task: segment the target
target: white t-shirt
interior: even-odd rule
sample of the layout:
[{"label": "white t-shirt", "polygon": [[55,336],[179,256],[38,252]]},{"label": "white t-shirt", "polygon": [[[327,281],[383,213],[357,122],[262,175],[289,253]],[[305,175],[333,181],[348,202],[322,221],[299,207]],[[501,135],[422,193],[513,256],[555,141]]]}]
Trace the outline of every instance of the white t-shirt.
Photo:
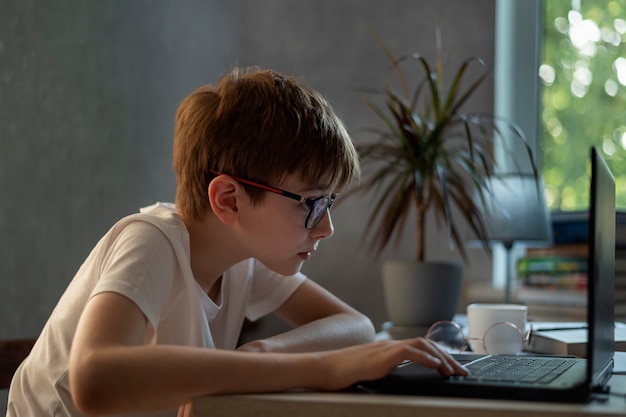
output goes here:
[{"label": "white t-shirt", "polygon": [[[183,222],[171,205],[159,203],[118,221],[99,242],[82,265],[56,306],[29,356],[18,369],[13,379],[9,393],[7,417],[44,416],[81,416],[73,405],[69,389],[68,366],[70,348],[79,318],[88,300],[97,293],[114,292],[122,294],[137,304],[149,322],[145,335],[145,344],[170,344],[231,350],[235,348],[245,316],[253,321],[275,310],[306,280],[302,273],[287,277],[273,272],[252,258],[235,265],[224,273],[217,303],[213,302],[195,281],[190,266],[189,235]],[[176,409],[160,413],[148,413],[152,416],[176,416]]]}]

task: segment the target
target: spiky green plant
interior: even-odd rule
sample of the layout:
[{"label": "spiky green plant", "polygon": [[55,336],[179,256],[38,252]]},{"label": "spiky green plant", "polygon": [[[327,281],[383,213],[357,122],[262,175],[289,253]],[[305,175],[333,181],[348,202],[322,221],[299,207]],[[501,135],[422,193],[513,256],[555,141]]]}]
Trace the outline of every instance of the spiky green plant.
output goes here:
[{"label": "spiky green plant", "polygon": [[[490,74],[480,59],[469,58],[463,62],[455,73],[447,93],[443,81],[443,68],[439,54],[435,70],[424,56],[412,54],[395,59],[386,46],[378,41],[394,69],[402,93],[398,95],[388,83],[381,93],[385,100],[384,107],[374,104],[369,93],[362,98],[383,124],[383,128],[372,129],[377,138],[373,143],[357,144],[357,149],[362,160],[364,179],[354,192],[374,192],[378,194],[364,233],[372,235],[371,248],[378,256],[395,235],[398,243],[409,215],[414,209],[416,216],[416,261],[425,260],[425,224],[427,211],[434,210],[438,224],[444,221],[451,247],[457,248],[465,261],[467,256],[458,222],[452,214],[454,206],[479,240],[486,246],[488,237],[485,222],[478,203],[472,196],[476,189],[483,200],[489,196],[485,181],[487,177],[497,175],[493,154],[494,145],[499,140],[505,150],[509,148],[506,144],[508,140],[521,140],[528,154],[535,178],[537,173],[531,149],[520,129],[511,123],[489,114],[463,112],[461,108]],[[417,62],[417,69],[424,74],[411,91],[403,66]],[[480,64],[481,72],[464,89],[462,82],[472,64]]]}]

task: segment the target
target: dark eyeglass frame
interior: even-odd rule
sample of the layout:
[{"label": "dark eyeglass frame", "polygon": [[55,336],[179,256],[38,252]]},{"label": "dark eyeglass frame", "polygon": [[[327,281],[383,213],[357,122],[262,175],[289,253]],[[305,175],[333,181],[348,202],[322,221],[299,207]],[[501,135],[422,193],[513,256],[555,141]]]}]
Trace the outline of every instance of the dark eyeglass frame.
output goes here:
[{"label": "dark eyeglass frame", "polygon": [[308,209],[305,219],[305,228],[308,230],[315,228],[322,220],[327,210],[329,211],[337,196],[335,193],[314,198],[307,198],[302,196],[285,190],[249,180],[228,174],[221,173],[216,171],[211,171],[212,174],[216,175],[227,175],[239,182],[245,184],[267,191],[295,200],[302,204],[306,205]]}]

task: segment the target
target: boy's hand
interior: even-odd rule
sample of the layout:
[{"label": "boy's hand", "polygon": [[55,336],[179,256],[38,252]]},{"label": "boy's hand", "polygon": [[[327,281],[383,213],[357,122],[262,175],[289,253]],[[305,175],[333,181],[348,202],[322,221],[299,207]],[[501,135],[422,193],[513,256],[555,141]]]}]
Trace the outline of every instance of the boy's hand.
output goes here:
[{"label": "boy's hand", "polygon": [[418,363],[438,370],[442,376],[449,376],[456,375],[463,376],[468,375],[467,369],[454,360],[450,354],[440,348],[432,341],[420,337],[416,338],[398,341],[385,341],[355,346],[343,349],[325,352],[321,353],[323,365],[327,371],[323,374],[328,375],[327,380],[321,382],[321,389],[328,390],[335,390],[342,389],[360,381],[382,378],[395,369],[398,365],[407,360]]}]

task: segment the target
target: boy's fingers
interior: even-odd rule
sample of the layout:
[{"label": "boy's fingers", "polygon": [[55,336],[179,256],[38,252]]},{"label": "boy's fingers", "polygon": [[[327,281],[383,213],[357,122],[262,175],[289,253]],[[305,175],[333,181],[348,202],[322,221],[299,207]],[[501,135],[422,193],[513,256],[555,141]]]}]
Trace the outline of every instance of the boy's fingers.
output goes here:
[{"label": "boy's fingers", "polygon": [[415,338],[407,341],[409,345],[427,354],[432,359],[426,358],[429,362],[440,370],[445,376],[456,375],[467,375],[468,373],[467,369],[460,364],[446,351],[442,349],[435,343],[429,340],[422,338]]}]

